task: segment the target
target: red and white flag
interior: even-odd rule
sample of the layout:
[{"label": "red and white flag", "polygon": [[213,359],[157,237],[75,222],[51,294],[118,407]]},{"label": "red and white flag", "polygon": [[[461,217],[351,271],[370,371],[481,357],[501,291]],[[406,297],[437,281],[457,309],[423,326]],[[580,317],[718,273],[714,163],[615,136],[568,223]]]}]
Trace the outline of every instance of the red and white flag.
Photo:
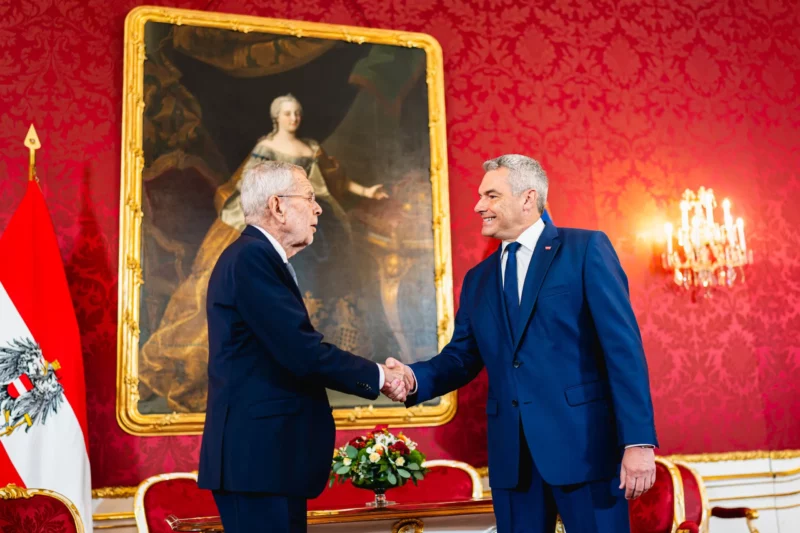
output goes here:
[{"label": "red and white flag", "polygon": [[22,487],[51,489],[67,497],[78,507],[87,531],[92,532],[91,484],[89,463],[84,371],[78,326],[53,225],[38,183],[31,181],[20,205],[0,238],[0,487],[12,482]]}]

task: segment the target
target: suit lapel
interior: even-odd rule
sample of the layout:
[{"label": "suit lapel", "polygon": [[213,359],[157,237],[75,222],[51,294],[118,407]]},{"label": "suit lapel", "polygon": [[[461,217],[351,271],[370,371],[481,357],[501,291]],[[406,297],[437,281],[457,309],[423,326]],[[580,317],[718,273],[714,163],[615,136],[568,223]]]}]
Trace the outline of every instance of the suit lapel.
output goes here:
[{"label": "suit lapel", "polygon": [[560,245],[557,228],[551,224],[547,224],[536,244],[524,283],[521,303],[519,320],[516,330],[520,333],[518,338],[514,340],[513,353],[517,351],[521,339],[524,335],[525,329],[529,321],[542,284],[554,257]]},{"label": "suit lapel", "polygon": [[292,277],[282,258],[272,243],[258,228],[249,225],[243,230],[242,234],[262,241],[268,244],[268,254],[271,260],[278,265],[280,271],[283,275],[285,283],[289,286],[293,293],[300,301],[304,303],[299,288]]},{"label": "suit lapel", "polygon": [[502,268],[501,260],[502,244],[495,253],[490,256],[488,278],[485,286],[487,290],[484,291],[487,305],[498,324],[501,336],[505,338],[509,348],[513,347],[513,340],[510,328],[508,316],[505,304],[503,300],[503,292],[501,268]]}]

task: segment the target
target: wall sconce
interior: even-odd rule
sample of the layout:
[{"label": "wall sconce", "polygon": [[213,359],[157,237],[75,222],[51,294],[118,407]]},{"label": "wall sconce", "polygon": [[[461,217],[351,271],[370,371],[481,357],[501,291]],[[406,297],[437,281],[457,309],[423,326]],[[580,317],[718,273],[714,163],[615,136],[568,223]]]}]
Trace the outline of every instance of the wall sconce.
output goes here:
[{"label": "wall sconce", "polygon": [[713,287],[731,287],[737,281],[741,283],[745,282],[744,267],[753,263],[752,251],[747,249],[744,227],[744,222],[742,218],[733,219],[731,212],[731,203],[727,198],[722,201],[722,223],[715,221],[714,209],[717,205],[713,190],[700,187],[696,193],[688,189],[684,192],[680,203],[681,221],[677,231],[671,222],[665,224],[666,249],[662,254],[662,267],[672,273],[674,283],[685,290],[702,290],[705,297],[710,297]]}]

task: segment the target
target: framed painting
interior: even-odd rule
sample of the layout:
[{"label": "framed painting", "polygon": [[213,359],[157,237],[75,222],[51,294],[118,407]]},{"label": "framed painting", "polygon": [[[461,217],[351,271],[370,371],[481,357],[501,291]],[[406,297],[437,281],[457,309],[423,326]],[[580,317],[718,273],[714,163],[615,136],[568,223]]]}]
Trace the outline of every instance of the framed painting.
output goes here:
[{"label": "framed painting", "polygon": [[[208,350],[205,299],[209,275],[222,250],[236,239],[245,226],[238,189],[243,171],[261,160],[290,161],[305,168],[323,210],[314,244],[292,259],[312,323],[332,343],[380,363],[390,355],[408,363],[433,357],[452,334],[453,313],[442,56],[440,45],[429,35],[166,8],[140,7],[128,14],[125,27],[124,82],[120,235],[117,418],[124,431],[138,435],[201,433],[206,403]],[[365,428],[382,422],[398,426],[429,426],[445,423],[455,415],[455,392],[409,410],[382,397],[373,402],[329,390],[329,396],[338,428]]]}]

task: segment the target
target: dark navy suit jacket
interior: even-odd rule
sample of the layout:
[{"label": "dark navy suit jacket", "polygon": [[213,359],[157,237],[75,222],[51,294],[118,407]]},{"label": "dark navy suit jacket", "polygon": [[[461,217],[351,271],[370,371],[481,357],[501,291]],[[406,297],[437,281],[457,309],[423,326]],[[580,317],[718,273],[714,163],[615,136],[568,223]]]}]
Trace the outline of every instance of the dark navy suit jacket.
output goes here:
[{"label": "dark navy suit jacket", "polygon": [[312,325],[300,293],[281,257],[267,238],[256,228],[248,226],[239,238],[222,253],[210,278],[207,299],[209,338],[209,387],[205,426],[201,446],[198,485],[202,488],[244,492],[249,491],[308,498],[317,497],[324,489],[330,469],[335,436],[335,426],[325,387],[373,400],[379,395],[379,370],[376,364],[326,343]]},{"label": "dark navy suit jacket", "polygon": [[545,481],[553,485],[566,485],[616,477],[625,444],[657,444],[647,367],[639,330],[630,302],[626,275],[608,238],[602,232],[561,228],[547,223],[536,245],[524,283],[517,339],[512,338],[502,292],[501,248],[467,273],[463,285],[452,339],[439,355],[428,361],[411,365],[418,382],[418,393],[407,401],[408,406],[434,398],[469,383],[485,365],[490,382],[487,401],[489,473],[492,488],[514,488],[519,480],[520,426],[522,422],[534,462]]}]

